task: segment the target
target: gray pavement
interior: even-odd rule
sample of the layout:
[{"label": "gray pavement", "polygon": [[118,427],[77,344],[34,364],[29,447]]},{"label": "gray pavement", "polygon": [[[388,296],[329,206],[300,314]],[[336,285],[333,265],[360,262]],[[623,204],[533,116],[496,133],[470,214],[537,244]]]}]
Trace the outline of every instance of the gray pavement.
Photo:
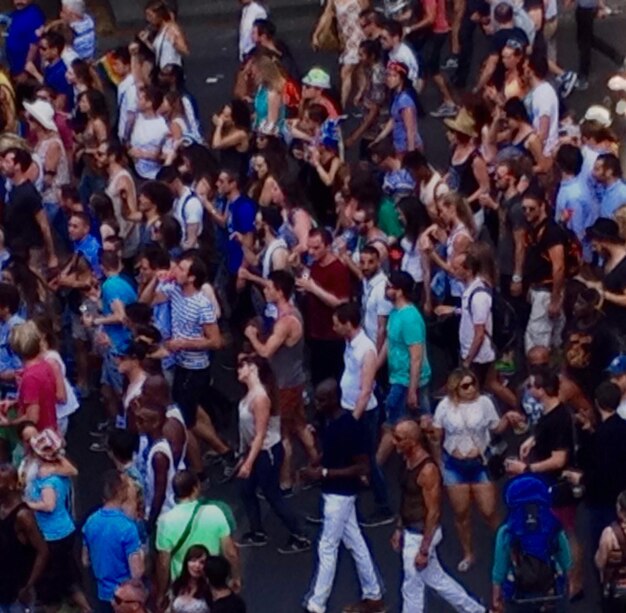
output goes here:
[{"label": "gray pavement", "polygon": [[[203,0],[208,12],[182,18],[191,44],[192,54],[186,63],[190,89],[198,98],[205,127],[209,128],[211,115],[229,99],[236,66],[237,2],[232,0],[232,10],[222,10],[223,0]],[[244,595],[252,613],[294,613],[300,610],[301,598],[306,593],[314,566],[314,553],[283,557],[274,550],[288,536],[264,503],[271,542],[267,548],[243,552],[244,576]],[[88,511],[100,503],[99,475],[109,465],[105,455],[90,453],[88,430],[98,416],[97,405],[92,401],[85,404],[74,420],[70,434],[70,454],[79,463],[80,471],[77,486],[79,516],[83,518]],[[275,10],[274,16],[280,35],[289,43],[303,70],[317,63],[330,70],[336,84],[338,76],[336,57],[311,52],[309,39],[317,12],[317,3],[310,0],[291,0]],[[386,599],[392,612],[399,611],[400,562],[388,545],[391,528],[370,529],[366,533],[387,589]],[[478,559],[475,567],[461,577],[464,586],[479,597],[489,599],[489,576],[493,539],[477,516],[473,521]],[[594,53],[591,86],[587,92],[573,94],[567,103],[579,114],[592,102],[600,102],[607,94],[605,82],[615,69],[606,59]],[[346,551],[342,551],[329,611],[335,613],[344,604],[358,598],[358,588],[352,563]],[[444,165],[447,157],[447,147],[441,122],[426,117],[420,124],[428,156],[438,165]],[[446,568],[454,569],[461,556],[447,503],[444,510],[444,542],[439,549]],[[559,56],[562,66],[576,68],[577,56],[573,24],[567,17],[559,30]],[[611,40],[626,53],[626,40],[623,35],[626,20],[619,15],[597,23],[597,34]],[[593,552],[585,551],[587,567],[586,580],[587,598],[572,610],[583,612],[599,611],[591,560]],[[139,17],[133,17],[98,42],[102,50],[128,42],[135,28],[127,23]],[[212,496],[223,498],[232,505],[238,518],[243,518],[235,483],[212,489]],[[318,503],[318,493],[313,490],[297,495],[292,501],[301,512],[314,512]],[[399,467],[397,461],[391,463],[387,471],[393,502],[397,504],[396,478]],[[435,597],[429,596],[427,611],[437,613],[452,610]],[[429,85],[423,97],[425,108],[431,110],[439,103],[434,90]],[[237,394],[232,372],[223,371],[220,375],[232,397]],[[111,0],[125,4],[140,16],[135,0]],[[206,77],[223,74],[216,86],[205,84]],[[485,44],[478,35],[476,57],[480,57]],[[186,1],[196,12],[198,4],[189,0],[180,0],[181,10]],[[584,512],[580,511],[581,534],[584,534]]]}]

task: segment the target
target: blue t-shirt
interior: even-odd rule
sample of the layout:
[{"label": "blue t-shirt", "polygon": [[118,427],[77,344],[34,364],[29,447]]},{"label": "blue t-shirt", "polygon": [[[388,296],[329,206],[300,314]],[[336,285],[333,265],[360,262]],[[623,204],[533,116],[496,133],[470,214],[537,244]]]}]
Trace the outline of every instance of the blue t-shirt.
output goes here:
[{"label": "blue t-shirt", "polygon": [[396,152],[406,152],[408,149],[408,136],[402,116],[403,109],[412,108],[415,113],[414,143],[419,149],[422,144],[417,125],[417,111],[415,103],[412,97],[406,91],[402,91],[394,96],[391,106],[390,112],[393,122],[392,138],[394,148]]},{"label": "blue t-shirt", "polygon": [[56,495],[56,503],[52,512],[35,511],[35,515],[37,523],[46,541],[58,541],[68,536],[76,529],[69,510],[70,504],[71,483],[69,478],[55,475],[44,477],[36,477],[31,484],[27,493],[28,498],[35,502],[41,501],[43,489],[52,488]]},{"label": "blue t-shirt", "polygon": [[74,251],[83,255],[89,264],[92,270],[98,279],[102,279],[103,275],[100,264],[100,251],[101,247],[99,243],[92,234],[87,234],[84,238],[73,243]]},{"label": "blue t-shirt", "polygon": [[27,56],[31,44],[37,44],[38,38],[35,32],[45,23],[45,16],[40,7],[35,4],[30,4],[24,8],[13,11],[10,15],[11,19],[11,23],[8,29],[6,44],[6,54],[11,74],[16,75],[24,71]]},{"label": "blue t-shirt", "polygon": [[70,112],[73,107],[74,101],[74,94],[72,86],[68,82],[66,77],[67,67],[63,60],[60,57],[57,61],[45,67],[43,72],[44,84],[51,89],[57,94],[65,95],[67,100],[65,110]]},{"label": "blue t-shirt", "polygon": [[[254,231],[254,224],[256,213],[256,203],[247,196],[240,195],[237,199],[230,203],[228,208],[227,223],[229,237],[234,232],[238,232],[244,234]],[[235,274],[241,266],[243,259],[243,251],[239,242],[229,238],[227,250],[228,260],[228,269],[231,274]]]},{"label": "blue t-shirt", "polygon": [[[137,295],[135,289],[124,279],[119,274],[106,279],[102,286],[102,302],[103,306],[102,311],[105,316],[111,315],[113,311],[112,306],[113,301],[120,300],[125,306],[137,301]],[[104,332],[108,335],[111,340],[114,350],[119,349],[130,340],[130,332],[123,324],[107,324],[103,326]]]},{"label": "blue t-shirt", "polygon": [[137,527],[134,521],[127,516],[121,509],[113,508],[101,508],[88,517],[83,529],[84,541],[89,553],[90,562],[96,579],[99,600],[109,602],[112,598],[117,587],[131,577],[129,563],[129,557],[140,550],[141,544]]}]

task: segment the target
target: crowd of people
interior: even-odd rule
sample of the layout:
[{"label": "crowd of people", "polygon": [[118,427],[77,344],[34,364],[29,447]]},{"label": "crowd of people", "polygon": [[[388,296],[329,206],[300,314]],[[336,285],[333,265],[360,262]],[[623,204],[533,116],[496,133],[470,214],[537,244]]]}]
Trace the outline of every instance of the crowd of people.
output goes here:
[{"label": "crowd of people", "polygon": [[[392,548],[402,556],[401,592],[402,613],[424,612],[426,586],[460,612],[566,610],[570,602],[583,601],[587,610],[626,610],[626,312],[626,195],[621,144],[615,132],[626,97],[625,57],[594,33],[594,20],[610,11],[601,0],[576,0],[575,12],[578,70],[560,67],[556,44],[559,9],[555,0],[404,1],[326,0],[311,39],[314,50],[339,52],[338,82],[321,66],[301,68],[260,1],[241,0],[237,73],[231,102],[208,117],[186,86],[185,59],[191,49],[173,3],[148,0],[145,26],[127,46],[100,50],[95,22],[82,0],[62,0],[59,18],[50,22],[33,0],[16,0],[6,22],[5,66],[0,73],[0,195],[0,611],[17,613],[41,606],[51,613],[67,603],[83,612],[235,613],[266,610],[245,595],[239,549],[269,546],[262,505],[268,504],[288,534],[280,554],[317,553],[302,608],[310,613],[326,612],[342,542],[354,558],[362,597],[344,613],[383,613],[385,588],[363,530],[388,526]],[[70,439],[78,421],[90,424],[89,454],[107,453],[110,469],[91,477],[102,494],[102,505],[84,518],[73,513],[78,466]],[[481,602],[458,581],[476,564],[473,507],[494,537],[492,594]],[[607,81],[616,103],[591,106],[578,117],[565,99],[588,88],[592,49],[615,61],[617,74]],[[461,554],[453,576],[439,562],[443,504],[450,505]],[[435,166],[421,124],[442,120],[449,143],[448,165]],[[236,480],[246,525],[240,528],[217,486]],[[594,601],[582,565],[592,557],[597,565],[603,604]],[[301,507],[299,493],[314,486],[321,490],[319,512]],[[478,72],[471,69],[477,25],[488,41]],[[422,93],[431,80],[442,98],[438,108],[425,109]],[[398,483],[385,468],[389,462],[403,466]],[[81,564],[96,580],[92,597]]]}]

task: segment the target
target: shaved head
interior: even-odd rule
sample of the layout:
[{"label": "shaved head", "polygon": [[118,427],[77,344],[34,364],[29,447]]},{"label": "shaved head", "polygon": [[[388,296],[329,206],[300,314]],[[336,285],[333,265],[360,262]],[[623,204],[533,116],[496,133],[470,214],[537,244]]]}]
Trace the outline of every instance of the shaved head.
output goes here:
[{"label": "shaved head", "polygon": [[527,356],[528,364],[533,365],[548,364],[550,360],[550,349],[544,346],[535,346],[528,351]]},{"label": "shaved head", "polygon": [[411,419],[405,419],[396,424],[395,431],[398,437],[404,438],[412,440],[416,442],[420,442],[421,438],[421,430],[419,424],[415,420]]}]

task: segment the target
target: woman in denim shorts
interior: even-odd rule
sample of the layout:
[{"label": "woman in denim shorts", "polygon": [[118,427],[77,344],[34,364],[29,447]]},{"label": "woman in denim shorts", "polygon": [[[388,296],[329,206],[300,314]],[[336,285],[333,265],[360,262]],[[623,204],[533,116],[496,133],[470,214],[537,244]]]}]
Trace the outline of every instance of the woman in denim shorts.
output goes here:
[{"label": "woman in denim shorts", "polygon": [[457,567],[460,572],[466,572],[475,561],[472,545],[470,516],[472,499],[476,504],[477,509],[494,532],[499,524],[496,508],[496,490],[487,473],[484,458],[492,433],[500,433],[523,418],[514,410],[500,417],[491,399],[487,396],[481,395],[478,380],[470,369],[460,368],[450,374],[447,383],[447,395],[439,404],[434,414],[432,436],[436,444],[442,446],[442,474],[454,513],[455,523],[463,551],[463,558]]}]

